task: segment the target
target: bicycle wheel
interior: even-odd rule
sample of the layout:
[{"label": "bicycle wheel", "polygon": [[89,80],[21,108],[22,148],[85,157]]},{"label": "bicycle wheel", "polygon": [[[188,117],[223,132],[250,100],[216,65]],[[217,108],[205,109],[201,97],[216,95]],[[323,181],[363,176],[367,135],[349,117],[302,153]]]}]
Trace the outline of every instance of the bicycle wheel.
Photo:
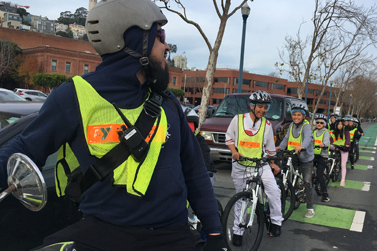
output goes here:
[{"label": "bicycle wheel", "polygon": [[[245,251],[243,250],[252,251],[257,250],[261,242],[263,235],[264,216],[263,213],[262,206],[257,202],[255,213],[252,215],[251,213],[252,201],[252,194],[249,192],[240,192],[233,196],[226,205],[222,219],[222,224],[223,230],[227,244],[229,249],[235,251],[240,250]],[[235,233],[242,236],[242,246],[234,246],[232,242],[234,232]],[[252,216],[253,217],[253,222],[252,226],[248,227],[246,226]],[[243,215],[240,215],[241,211],[241,207],[245,209]],[[240,218],[245,218],[240,224],[239,221]]]},{"label": "bicycle wheel", "polygon": [[338,181],[340,177],[339,178],[340,174],[340,161],[337,161],[334,167],[334,172],[333,170],[334,174],[332,180],[334,182]]},{"label": "bicycle wheel", "polygon": [[[284,219],[283,222],[287,220],[291,215],[294,209],[296,199],[295,198],[295,192],[293,187],[290,181],[287,180],[287,187],[285,191],[285,195],[284,206],[283,205],[283,200],[282,203],[282,215]],[[280,185],[279,186],[280,188]]]}]

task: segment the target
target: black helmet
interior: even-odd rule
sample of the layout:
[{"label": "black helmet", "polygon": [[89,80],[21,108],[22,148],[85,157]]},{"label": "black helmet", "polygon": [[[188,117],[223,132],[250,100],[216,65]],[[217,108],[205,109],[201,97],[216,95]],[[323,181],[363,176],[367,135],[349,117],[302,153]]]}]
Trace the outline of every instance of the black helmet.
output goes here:
[{"label": "black helmet", "polygon": [[323,114],[315,114],[315,120],[321,119],[325,121],[326,124],[327,122],[327,116],[326,116]]},{"label": "black helmet", "polygon": [[293,114],[294,110],[300,110],[304,111],[307,116],[308,113],[308,108],[306,103],[302,101],[292,100],[291,101],[291,114]]},{"label": "black helmet", "polygon": [[336,129],[339,123],[339,122],[343,122],[342,123],[344,126],[344,122],[345,120],[341,117],[337,117],[334,123]]},{"label": "black helmet", "polygon": [[331,113],[329,117],[332,118],[330,117],[335,117],[336,118],[340,116],[336,113]]}]

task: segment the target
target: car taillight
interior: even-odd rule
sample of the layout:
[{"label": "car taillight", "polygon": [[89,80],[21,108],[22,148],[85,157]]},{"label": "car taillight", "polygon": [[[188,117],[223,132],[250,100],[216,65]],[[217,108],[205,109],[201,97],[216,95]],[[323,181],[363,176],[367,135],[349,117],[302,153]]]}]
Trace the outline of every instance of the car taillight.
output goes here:
[{"label": "car taillight", "polygon": [[19,94],[19,95],[23,95],[23,94],[22,90]]}]

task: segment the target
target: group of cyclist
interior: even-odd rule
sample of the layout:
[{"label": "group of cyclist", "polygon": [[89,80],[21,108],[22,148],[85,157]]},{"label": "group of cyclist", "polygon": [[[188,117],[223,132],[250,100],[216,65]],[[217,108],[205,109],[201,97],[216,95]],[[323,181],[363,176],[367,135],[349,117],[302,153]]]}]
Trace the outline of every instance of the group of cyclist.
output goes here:
[{"label": "group of cyclist", "polygon": [[[247,180],[253,172],[254,165],[242,165],[242,161],[237,161],[242,156],[253,158],[270,157],[275,156],[277,151],[287,149],[295,152],[292,162],[295,167],[299,168],[304,180],[307,206],[308,210],[304,217],[311,218],[315,216],[312,199],[312,176],[314,163],[317,167],[316,174],[319,182],[322,197],[321,202],[330,202],[326,183],[323,175],[329,155],[329,150],[335,150],[335,144],[341,153],[342,178],[339,186],[345,186],[346,168],[348,153],[354,146],[354,142],[364,135],[357,118],[349,116],[342,118],[335,113],[330,115],[329,124],[325,114],[315,114],[315,128],[312,132],[312,127],[306,118],[309,114],[306,103],[297,101],[291,101],[291,116],[293,121],[290,125],[287,133],[279,146],[275,148],[271,123],[264,116],[270,107],[271,99],[270,95],[264,91],[255,91],[250,96],[250,106],[251,110],[249,113],[236,115],[231,122],[226,133],[226,143],[231,151],[234,161],[232,165],[232,176],[237,193],[242,191]],[[273,175],[279,173],[280,169],[272,160],[269,164],[265,164],[261,178],[271,207],[271,226],[269,232],[270,236],[279,236],[281,232],[282,218],[279,189]],[[242,230],[237,226],[236,217],[232,239],[233,246],[242,246]],[[354,158],[351,158],[351,167],[354,168]],[[237,207],[234,212],[237,216]]]}]

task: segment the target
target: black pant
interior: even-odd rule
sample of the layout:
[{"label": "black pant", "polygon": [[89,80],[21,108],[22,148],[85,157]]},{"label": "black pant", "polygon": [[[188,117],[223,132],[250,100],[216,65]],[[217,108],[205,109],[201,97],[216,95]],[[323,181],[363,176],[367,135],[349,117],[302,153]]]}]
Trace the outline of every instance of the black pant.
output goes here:
[{"label": "black pant", "polygon": [[327,193],[327,188],[323,175],[323,173],[326,167],[326,159],[323,157],[319,155],[315,155],[314,162],[317,166],[317,168],[316,172],[317,178],[320,184],[321,190],[323,193]]},{"label": "black pant", "polygon": [[195,236],[188,225],[161,228],[157,229],[153,229],[134,227],[123,227],[110,224],[102,221],[94,217],[88,217],[68,227],[45,238],[43,245],[50,245],[56,243],[68,241],[73,241],[76,243],[77,251],[153,251],[181,250],[188,251],[192,251],[196,250],[195,246],[198,241],[197,236]]},{"label": "black pant", "polygon": [[354,152],[355,144],[353,140],[350,145],[349,156],[349,158],[351,165],[354,165]]}]

